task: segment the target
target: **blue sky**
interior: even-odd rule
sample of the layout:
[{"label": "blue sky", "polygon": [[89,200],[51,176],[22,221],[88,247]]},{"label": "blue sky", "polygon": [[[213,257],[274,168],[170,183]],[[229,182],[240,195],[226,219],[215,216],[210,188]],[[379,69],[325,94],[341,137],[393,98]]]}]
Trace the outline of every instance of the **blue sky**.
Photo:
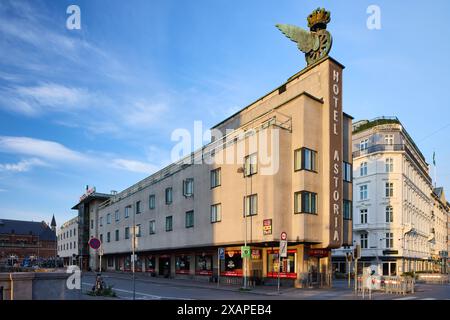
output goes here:
[{"label": "blue sky", "polygon": [[[171,132],[179,127],[193,131],[194,120],[202,120],[205,130],[278,86],[305,66],[303,54],[273,26],[277,23],[288,23],[306,27],[306,16],[320,5],[332,11],[332,21],[329,26],[334,40],[331,55],[346,66],[344,77],[344,110],[358,119],[368,119],[383,115],[395,115],[399,117],[430,163],[435,149],[438,166],[438,184],[450,189],[450,111],[448,99],[444,94],[450,87],[449,72],[450,28],[447,21],[450,5],[449,1],[344,1],[286,1],[222,0],[168,1],[98,1],[15,1],[1,0],[0,5],[0,218],[43,220],[49,221],[54,213],[59,224],[75,215],[71,209],[88,184],[103,192],[124,189],[170,162],[170,152],[175,143],[171,139]],[[367,30],[367,6],[375,4],[381,8],[382,30]],[[72,3],[81,8],[81,30],[66,29],[67,8]]]}]

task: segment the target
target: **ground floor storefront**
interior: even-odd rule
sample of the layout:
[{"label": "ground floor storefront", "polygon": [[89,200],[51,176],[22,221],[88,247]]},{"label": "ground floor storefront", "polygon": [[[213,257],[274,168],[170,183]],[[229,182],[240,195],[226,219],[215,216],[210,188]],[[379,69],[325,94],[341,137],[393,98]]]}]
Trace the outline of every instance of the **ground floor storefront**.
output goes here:
[{"label": "ground floor storefront", "polygon": [[[447,260],[443,261],[442,259],[422,259],[407,257],[363,257],[358,260],[358,274],[361,274],[365,268],[371,268],[376,274],[386,276],[393,276],[400,275],[407,272],[419,272],[442,273],[447,273]],[[333,273],[337,273],[344,274],[348,273],[348,269],[352,274],[355,268],[353,260],[350,264],[345,257],[333,256],[332,259],[332,263]]]},{"label": "ground floor storefront", "polygon": [[[181,250],[153,251],[144,251],[136,252],[135,272],[148,273],[155,277],[184,278],[233,284],[242,284],[245,277],[249,286],[253,286],[265,284],[276,284],[279,277],[282,285],[302,287],[313,286],[331,286],[331,251],[327,249],[317,249],[307,244],[292,244],[287,247],[286,257],[279,257],[279,249],[276,243],[264,243],[250,246],[250,254],[246,257],[242,257],[240,245],[232,246],[216,247],[196,248]],[[125,253],[105,254],[102,260],[102,271],[132,272],[132,261],[130,252]]]}]

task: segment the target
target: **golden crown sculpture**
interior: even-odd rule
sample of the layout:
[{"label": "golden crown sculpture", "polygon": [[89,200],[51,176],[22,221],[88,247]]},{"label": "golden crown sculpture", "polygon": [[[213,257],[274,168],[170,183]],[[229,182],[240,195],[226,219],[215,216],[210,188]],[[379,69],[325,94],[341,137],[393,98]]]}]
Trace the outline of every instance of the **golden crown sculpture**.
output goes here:
[{"label": "golden crown sculpture", "polygon": [[308,27],[313,31],[320,27],[320,29],[326,29],[326,25],[331,21],[331,16],[329,11],[327,11],[323,8],[318,8],[310,14],[307,19],[308,21]]}]

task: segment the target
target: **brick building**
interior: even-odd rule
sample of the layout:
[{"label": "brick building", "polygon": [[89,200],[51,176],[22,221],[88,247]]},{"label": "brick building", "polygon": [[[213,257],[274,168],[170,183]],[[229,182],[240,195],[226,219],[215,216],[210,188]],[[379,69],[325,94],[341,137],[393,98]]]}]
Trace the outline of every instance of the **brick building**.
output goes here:
[{"label": "brick building", "polygon": [[35,259],[39,258],[46,259],[55,257],[57,253],[57,241],[55,233],[56,229],[56,223],[54,217],[52,219],[51,226],[44,222],[21,221],[15,220],[0,219],[0,264],[8,263],[8,259],[11,263],[12,260],[17,261],[20,263],[27,258]]}]

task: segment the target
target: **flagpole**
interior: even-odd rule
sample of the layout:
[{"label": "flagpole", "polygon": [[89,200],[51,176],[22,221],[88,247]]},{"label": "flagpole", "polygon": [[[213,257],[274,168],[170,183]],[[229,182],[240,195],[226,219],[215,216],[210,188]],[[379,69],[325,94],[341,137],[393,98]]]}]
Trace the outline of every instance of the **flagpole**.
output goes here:
[{"label": "flagpole", "polygon": [[436,154],[434,151],[433,156],[434,172],[434,187],[437,188],[437,173],[436,158]]}]

